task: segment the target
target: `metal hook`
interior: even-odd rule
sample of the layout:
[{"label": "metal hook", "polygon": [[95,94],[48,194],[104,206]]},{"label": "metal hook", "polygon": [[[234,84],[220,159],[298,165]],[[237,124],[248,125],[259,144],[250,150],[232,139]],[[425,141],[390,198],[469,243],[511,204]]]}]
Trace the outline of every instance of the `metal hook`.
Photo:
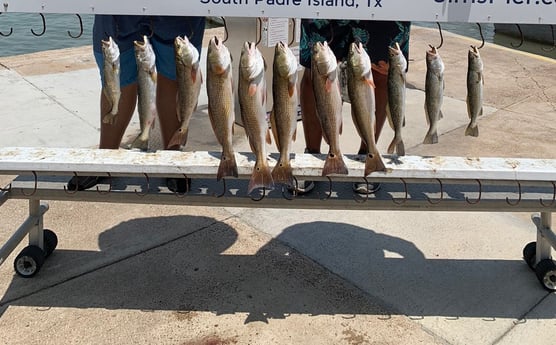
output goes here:
[{"label": "metal hook", "polygon": [[258,202],[265,198],[266,194],[266,187],[263,187],[262,190],[262,195],[261,197],[257,199],[250,196],[250,197],[252,201]]},{"label": "metal hook", "polygon": [[553,182],[551,182],[551,183],[553,187],[553,197],[551,202],[547,204],[540,198],[539,201],[540,202],[542,206],[547,207],[552,206],[556,200],[556,184]]},{"label": "metal hook", "polygon": [[316,193],[319,195],[319,199],[323,201],[328,200],[331,196],[333,192],[332,189],[332,181],[330,177],[328,176],[326,176],[329,182],[329,188],[328,193],[325,198],[320,198],[320,193]]},{"label": "metal hook", "polygon": [[518,188],[519,196],[516,202],[510,202],[509,197],[506,197],[506,201],[509,205],[514,206],[518,205],[520,203],[522,196],[522,194],[521,185],[519,181],[516,181],[518,185]]},{"label": "metal hook", "polygon": [[291,193],[288,193],[292,195],[292,197],[291,198],[287,196],[286,195],[285,190],[287,190],[289,189],[285,186],[282,187],[282,195],[286,200],[291,201],[298,195],[297,190],[298,192],[298,186],[299,186],[297,178],[294,176],[293,175],[294,185]]},{"label": "metal hook", "polygon": [[399,179],[403,182],[405,195],[403,199],[404,200],[398,201],[392,197],[392,201],[396,204],[400,205],[404,203],[408,200],[408,189],[406,181],[402,178]]},{"label": "metal hook", "polygon": [[69,30],[67,32],[70,37],[76,39],[82,36],[83,32],[83,24],[82,19],[80,15],[81,14],[76,14],[77,18],[78,16],[79,22],[80,30],[79,34],[74,36]]},{"label": "metal hook", "polygon": [[144,193],[139,193],[136,188],[134,191],[138,196],[143,197],[149,192],[150,188],[150,181],[149,177],[145,172],[144,175],[146,179],[146,185],[147,183],[146,190],[148,190]]},{"label": "metal hook", "polygon": [[226,183],[226,179],[224,178],[222,178],[223,185],[223,189],[222,193],[217,195],[217,194],[214,193],[213,195],[218,198],[222,197],[226,194],[227,190]]},{"label": "metal hook", "polygon": [[70,191],[67,187],[66,189],[66,185],[63,186],[65,193],[70,194],[74,194],[78,192],[79,190],[79,181],[78,176],[76,172],[73,172],[75,179],[76,184],[75,189],[70,192]]},{"label": "metal hook", "polygon": [[12,188],[12,183],[11,183],[6,187],[0,187],[0,192],[11,192]]},{"label": "metal hook", "polygon": [[21,193],[25,196],[31,196],[35,194],[37,190],[38,184],[38,177],[35,171],[32,171],[32,173],[34,176],[34,187],[33,191],[29,194],[26,194],[23,189],[21,189]]},{"label": "metal hook", "polygon": [[257,17],[257,21],[259,25],[259,30],[257,30],[256,35],[257,37],[257,32],[259,37],[258,37],[256,42],[255,45],[256,47],[261,42],[262,38],[262,21],[260,17]]},{"label": "metal hook", "polygon": [[288,45],[291,46],[292,46],[295,41],[296,33],[296,20],[295,18],[291,18],[292,24],[292,31],[293,35],[292,36],[292,40],[290,41]]},{"label": "metal hook", "polygon": [[222,43],[224,43],[228,40],[229,36],[228,29],[226,21],[224,17],[221,17],[222,21],[223,21],[225,37],[222,41]]},{"label": "metal hook", "polygon": [[482,49],[485,44],[485,39],[483,33],[482,28],[480,24],[481,23],[477,23],[479,29],[479,33],[482,41],[481,45],[478,47],[476,48],[478,49]]},{"label": "metal hook", "polygon": [[108,171],[107,173],[109,180],[109,189],[106,191],[101,191],[98,186],[97,184],[96,188],[97,192],[102,195],[106,195],[110,193],[112,189],[112,177],[110,173]]},{"label": "metal hook", "polygon": [[552,37],[553,42],[553,46],[550,48],[544,48],[543,46],[542,50],[546,52],[550,52],[556,49],[556,40],[554,27],[552,24],[550,25]]},{"label": "metal hook", "polygon": [[519,24],[516,24],[517,27],[520,35],[520,43],[518,45],[514,45],[513,42],[510,42],[510,45],[515,48],[518,48],[522,46],[524,42],[524,35],[521,28]]},{"label": "metal hook", "polygon": [[482,184],[480,180],[478,179],[476,179],[479,185],[479,191],[478,198],[476,200],[472,201],[471,202],[467,196],[466,195],[465,199],[467,203],[472,204],[476,204],[480,202],[482,194]]},{"label": "metal hook", "polygon": [[[444,39],[443,40],[443,35],[440,23],[438,22],[436,22],[437,25],[439,30],[440,38],[440,43],[436,48],[436,49],[440,49],[442,47]],[[434,46],[428,45],[432,48]]]},{"label": "metal hook", "polygon": [[[11,27],[9,32],[10,33],[6,34],[0,31],[0,35],[4,37],[7,37],[12,35],[13,31],[13,27]],[[0,12],[1,15],[3,13],[1,12]]]},{"label": "metal hook", "polygon": [[437,199],[439,200],[433,202],[432,199],[427,196],[426,197],[429,203],[433,204],[437,204],[441,202],[443,199],[443,184],[441,180],[437,178],[436,180],[437,180],[440,185],[440,199]]},{"label": "metal hook", "polygon": [[[364,198],[358,195],[358,193],[353,193],[353,199],[358,203],[363,203],[367,201],[370,193],[366,192],[368,193],[365,193],[365,197]],[[370,189],[369,182],[366,177],[363,177],[364,180],[366,184],[367,192]]]},{"label": "metal hook", "polygon": [[32,28],[31,30],[32,34],[36,36],[43,36],[46,31],[46,23],[44,14],[40,13],[39,13],[41,17],[42,21],[43,29],[42,27],[42,32],[38,33],[36,33]]},{"label": "metal hook", "polygon": [[178,190],[174,191],[174,195],[177,197],[182,198],[186,196],[186,195],[190,190],[190,184],[189,179],[186,174],[181,174],[184,176],[185,182],[185,192],[183,193],[178,193]]}]

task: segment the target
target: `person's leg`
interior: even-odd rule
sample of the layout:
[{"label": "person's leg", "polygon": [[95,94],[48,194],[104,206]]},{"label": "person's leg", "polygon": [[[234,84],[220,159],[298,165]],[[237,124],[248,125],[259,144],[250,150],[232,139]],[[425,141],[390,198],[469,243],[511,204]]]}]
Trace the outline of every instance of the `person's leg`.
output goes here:
[{"label": "person's leg", "polygon": [[161,131],[164,147],[171,150],[179,150],[180,146],[168,147],[168,144],[172,136],[180,126],[180,123],[177,116],[177,82],[168,78],[161,74],[158,74],[157,83],[156,104],[160,122]]},{"label": "person's leg", "polygon": [[322,138],[322,129],[317,114],[315,99],[311,78],[311,70],[306,67],[300,85],[300,102],[302,118],[306,147],[306,153],[320,153]]},{"label": "person's leg", "polygon": [[135,82],[133,84],[122,87],[118,111],[115,123],[111,124],[103,123],[102,120],[103,116],[109,112],[111,108],[111,105],[103,92],[101,92],[100,105],[101,126],[100,131],[100,138],[99,149],[117,149],[120,147],[121,141],[135,110],[137,97],[137,86]]}]

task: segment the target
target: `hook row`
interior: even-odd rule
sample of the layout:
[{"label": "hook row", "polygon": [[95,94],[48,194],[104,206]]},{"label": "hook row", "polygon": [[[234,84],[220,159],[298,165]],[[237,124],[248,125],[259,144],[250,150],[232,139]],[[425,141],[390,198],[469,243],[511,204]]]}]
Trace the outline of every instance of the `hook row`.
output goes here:
[{"label": "hook row", "polygon": [[[47,28],[45,15],[43,13],[39,13],[39,14],[41,18],[41,29],[36,31],[34,28],[29,29],[33,35],[38,37],[43,36],[46,32]],[[68,36],[76,39],[81,37],[83,33],[83,25],[82,18],[80,14],[76,14],[77,17],[79,21],[79,33],[77,34],[72,34],[70,30],[67,31]],[[5,32],[0,31],[0,36],[7,37],[11,36],[13,33],[13,27],[11,27],[8,33],[3,33]],[[1,12],[0,12],[1,15],[3,13]]]}]

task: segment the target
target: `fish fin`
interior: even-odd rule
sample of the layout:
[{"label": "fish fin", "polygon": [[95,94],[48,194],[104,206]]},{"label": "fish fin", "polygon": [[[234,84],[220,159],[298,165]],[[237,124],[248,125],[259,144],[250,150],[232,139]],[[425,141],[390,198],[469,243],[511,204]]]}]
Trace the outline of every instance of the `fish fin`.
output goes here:
[{"label": "fish fin", "polygon": [[329,153],[326,158],[324,166],[322,172],[322,176],[327,176],[333,174],[337,174],[346,175],[348,174],[348,170],[346,165],[341,154],[336,155],[331,153]]},{"label": "fish fin", "polygon": [[483,108],[482,106],[478,115],[483,115]]},{"label": "fish fin", "polygon": [[233,136],[235,133],[235,121],[232,125],[231,131]]},{"label": "fish fin", "polygon": [[479,135],[478,127],[477,125],[473,126],[470,124],[469,124],[466,129],[465,132],[465,136],[469,136],[478,137]]},{"label": "fish fin", "polygon": [[148,138],[146,139],[144,139],[142,134],[141,132],[135,140],[134,140],[130,146],[131,148],[135,148],[139,149],[143,151],[147,151],[148,149]]},{"label": "fish fin", "polygon": [[343,131],[343,121],[340,121],[339,128],[339,134],[341,135]]},{"label": "fish fin", "polygon": [[292,83],[291,80],[288,84],[288,91],[289,97],[293,97],[295,93],[297,87],[295,83]]},{"label": "fish fin", "polygon": [[402,127],[405,127],[406,123],[406,119],[404,114],[403,118]]},{"label": "fish fin", "polygon": [[470,102],[469,97],[468,95],[466,100],[467,108],[467,113],[469,118],[471,119],[471,113]]},{"label": "fish fin", "polygon": [[195,82],[196,84],[197,76],[199,71],[197,67],[193,66],[192,65],[191,72],[191,78],[194,84]]},{"label": "fish fin", "polygon": [[236,161],[235,156],[232,152],[229,156],[222,153],[221,159],[217,173],[217,181],[219,181],[224,177],[231,176],[238,177],[238,170]]},{"label": "fish fin", "polygon": [[248,95],[252,97],[253,96],[256,94],[257,88],[257,84],[253,83],[252,82],[249,86],[248,91]]},{"label": "fish fin", "polygon": [[396,146],[396,152],[398,156],[405,156],[405,146],[403,140],[400,140],[398,144]]},{"label": "fish fin", "polygon": [[288,184],[286,185],[292,186],[294,185],[293,172],[289,159],[283,160],[281,156],[280,158],[275,166],[272,171],[272,177],[274,182]]},{"label": "fish fin", "polygon": [[295,128],[293,132],[292,138],[292,142],[293,140],[295,143],[296,139],[297,133],[297,128]]},{"label": "fish fin", "polygon": [[423,141],[423,144],[433,144],[438,143],[438,136],[436,131],[432,133],[428,132],[427,133]]},{"label": "fish fin", "polygon": [[271,132],[270,129],[267,128],[265,138],[266,143],[270,145],[272,144]]},{"label": "fish fin", "polygon": [[391,114],[390,108],[388,102],[385,109],[386,110],[386,114],[388,121],[389,124],[392,129],[394,129],[394,125]]},{"label": "fish fin", "polygon": [[365,167],[364,176],[366,176],[375,171],[385,171],[386,169],[381,157],[379,153],[377,152],[375,153],[367,153],[365,163]]},{"label": "fish fin", "polygon": [[387,152],[392,155],[395,151],[398,156],[402,156],[405,155],[405,147],[402,139],[395,136],[394,137],[392,141],[388,147]]},{"label": "fish fin", "polygon": [[177,146],[178,147],[185,146],[187,140],[188,130],[183,130],[182,128],[178,128],[172,137],[169,142],[168,147],[173,147]]},{"label": "fish fin", "polygon": [[429,115],[427,109],[426,104],[425,103],[424,107],[425,113],[425,117],[427,125],[431,126],[430,125]]},{"label": "fish fin", "polygon": [[444,118],[443,113],[440,109],[439,114],[439,119],[440,119]]},{"label": "fish fin", "polygon": [[252,192],[256,188],[262,187],[272,189],[274,185],[270,168],[267,164],[261,164],[257,161],[256,163],[251,176],[248,187],[248,194]]},{"label": "fish fin", "polygon": [[277,130],[276,120],[275,116],[274,109],[272,109],[270,115],[270,125],[271,129],[278,151],[280,151],[280,143]]},{"label": "fish fin", "polygon": [[371,87],[371,88],[375,89],[376,87],[376,86],[372,77],[372,73],[370,70],[369,72],[365,74],[364,79],[365,83]]},{"label": "fish fin", "polygon": [[326,78],[325,87],[325,89],[327,93],[331,92],[332,86],[333,86],[333,82],[328,78]]},{"label": "fish fin", "polygon": [[157,81],[157,75],[156,68],[155,70],[154,68],[149,71],[149,75],[153,83],[156,83]]}]

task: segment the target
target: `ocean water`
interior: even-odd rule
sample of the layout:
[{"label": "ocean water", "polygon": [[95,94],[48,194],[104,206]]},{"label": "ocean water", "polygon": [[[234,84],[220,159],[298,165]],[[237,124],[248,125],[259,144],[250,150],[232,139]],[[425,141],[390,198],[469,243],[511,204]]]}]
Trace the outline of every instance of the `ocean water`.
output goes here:
[{"label": "ocean water", "polygon": [[[88,45],[92,44],[92,37],[93,15],[82,15],[83,27],[82,37],[75,39],[68,36],[68,29],[74,36],[80,33],[79,21],[76,15],[60,14],[45,14],[46,30],[43,36],[38,37],[32,34],[31,29],[40,34],[43,29],[42,20],[39,14],[19,13],[2,13],[0,17],[0,32],[6,34],[13,28],[13,34],[8,37],[0,36],[0,56],[9,56],[48,50]],[[512,48],[511,44],[517,45],[520,39],[495,33],[494,24],[482,24],[483,35],[486,42],[493,43]],[[452,32],[480,40],[479,27],[473,23],[441,23],[442,30]],[[515,49],[523,50],[535,54],[556,58],[556,50],[549,52],[543,51],[549,46],[528,41],[520,47]],[[414,22],[415,25],[433,28],[437,28],[436,23],[424,22]],[[440,43],[440,36],[436,36],[434,42]],[[209,22],[209,26],[216,24],[213,22]]]}]

